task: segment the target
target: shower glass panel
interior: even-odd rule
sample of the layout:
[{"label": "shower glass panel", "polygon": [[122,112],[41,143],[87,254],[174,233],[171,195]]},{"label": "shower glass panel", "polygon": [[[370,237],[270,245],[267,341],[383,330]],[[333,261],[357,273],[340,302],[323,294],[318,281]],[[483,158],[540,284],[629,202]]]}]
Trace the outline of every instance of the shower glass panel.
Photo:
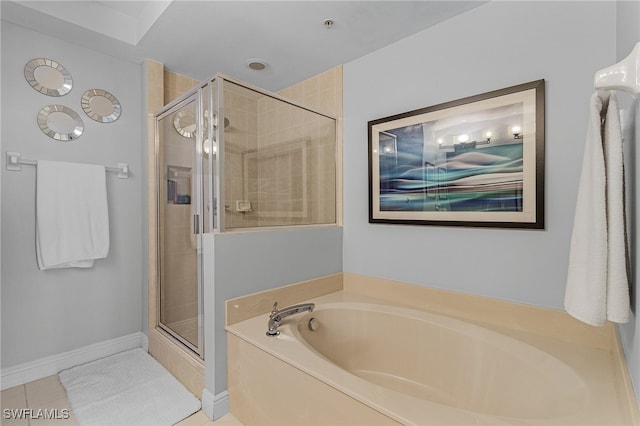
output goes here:
[{"label": "shower glass panel", "polygon": [[274,94],[218,74],[207,83],[195,88],[170,104],[156,116],[156,148],[158,211],[158,328],[171,335],[203,359],[203,282],[202,233],[217,233],[255,227],[336,224],[336,119]]},{"label": "shower glass panel", "polygon": [[225,115],[224,136],[224,224],[226,229],[293,225],[332,224],[336,223],[336,120],[267,93],[223,79],[223,102]]},{"label": "shower glass panel", "polygon": [[157,139],[159,239],[158,243],[159,291],[159,327],[176,338],[201,357],[203,353],[201,287],[201,230],[203,226],[203,205],[209,200],[203,200],[203,173],[210,173],[210,169],[205,170],[201,148],[197,142],[202,137],[198,133],[199,95],[195,94],[157,117]]}]

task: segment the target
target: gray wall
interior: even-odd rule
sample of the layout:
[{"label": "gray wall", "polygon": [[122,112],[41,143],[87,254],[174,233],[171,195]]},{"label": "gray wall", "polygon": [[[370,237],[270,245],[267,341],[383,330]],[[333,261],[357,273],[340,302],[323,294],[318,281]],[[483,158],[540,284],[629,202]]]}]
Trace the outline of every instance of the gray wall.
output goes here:
[{"label": "gray wall", "polygon": [[[141,331],[142,243],[141,187],[145,179],[141,172],[142,130],[141,66],[99,53],[2,21],[2,81],[2,222],[2,278],[1,294],[2,368],[8,367]],[[119,162],[128,162],[132,171],[130,179],[122,180],[111,174],[107,176],[111,245],[108,259],[96,260],[94,268],[86,270],[70,269],[38,271],[35,255],[35,167],[23,166],[22,172],[7,172],[4,166],[4,151],[19,151],[25,158],[57,160],[114,165]],[[67,68],[74,78],[74,88],[66,96],[54,98],[43,95],[32,89],[24,79],[23,68],[29,60],[38,57],[47,57],[57,60]],[[78,140],[65,143],[55,141],[42,133],[36,123],[37,112],[44,106],[57,103],[70,107],[80,114],[85,124],[85,132]],[[114,94],[122,103],[122,115],[116,122],[109,124],[97,123],[82,113],[79,100],[85,91],[92,88],[102,88]]]},{"label": "gray wall", "polygon": [[[563,309],[569,245],[587,123],[588,100],[593,90],[593,76],[596,71],[625,57],[640,38],[640,6],[638,2],[619,1],[615,2],[492,2],[350,63],[344,65],[344,163],[350,166],[345,170],[344,207],[344,271],[364,274],[550,308]],[[367,224],[367,121],[541,78],[546,79],[546,230],[534,231],[382,225]],[[632,233],[634,276],[634,315],[629,323],[619,327],[631,375],[640,402],[640,292],[636,283],[640,266],[638,237],[640,185],[632,184],[635,197],[631,203],[635,218]],[[638,107],[627,95],[620,94],[621,101],[635,118],[627,121],[627,134],[632,142],[625,146],[633,148],[640,132]],[[640,161],[640,150],[635,149],[626,165],[636,177],[634,163]]]},{"label": "gray wall", "polygon": [[[628,194],[632,194],[627,206],[629,210],[627,218],[631,218],[632,225],[629,232],[632,249],[631,253],[633,274],[632,308],[633,314],[629,323],[623,324],[618,327],[630,373],[633,381],[637,399],[640,405],[640,287],[638,283],[640,267],[640,256],[638,240],[640,236],[639,228],[640,222],[640,209],[638,203],[640,199],[640,184],[638,184],[638,168],[636,164],[640,164],[640,150],[637,146],[640,141],[640,110],[638,106],[638,100],[624,93],[619,93],[620,107],[622,111],[625,143],[625,162]],[[617,20],[616,61],[624,59],[640,40],[640,2],[617,1]]]},{"label": "gray wall", "polygon": [[205,350],[209,354],[214,346],[215,366],[211,366],[212,358],[206,355],[207,389],[217,394],[227,389],[226,378],[226,335],[224,329],[225,318],[224,307],[225,300],[289,284],[342,272],[342,227],[323,227],[274,230],[242,233],[210,234],[205,235],[204,247],[205,267],[205,312],[215,311],[214,324],[209,322],[204,326],[214,330],[213,335],[208,331]]},{"label": "gray wall", "polygon": [[[616,6],[614,2],[490,2],[459,16],[344,65],[344,160],[345,168],[344,189],[344,267],[346,271],[562,310],[570,239],[587,123],[589,98],[593,91],[593,76],[595,71],[614,62]],[[542,78],[546,81],[546,230],[526,230],[369,224],[367,206],[367,121]]]}]

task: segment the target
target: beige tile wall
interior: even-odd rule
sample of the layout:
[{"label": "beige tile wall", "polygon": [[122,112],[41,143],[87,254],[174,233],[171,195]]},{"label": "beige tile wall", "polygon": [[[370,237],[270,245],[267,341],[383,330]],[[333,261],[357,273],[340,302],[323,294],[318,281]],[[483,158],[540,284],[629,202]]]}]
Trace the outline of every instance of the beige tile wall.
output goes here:
[{"label": "beige tile wall", "polygon": [[[162,107],[199,83],[194,79],[165,70],[163,64],[147,59],[147,89],[148,145],[148,193],[149,229],[149,277],[151,284],[149,294],[149,325],[155,327],[158,313],[156,304],[157,296],[157,252],[158,212],[155,193],[159,191],[166,196],[166,186],[157,186],[158,181],[164,182],[166,178],[156,176],[155,149],[155,124],[154,113],[158,112]],[[170,250],[163,253],[163,257],[169,260],[169,265],[163,264],[164,272],[168,272],[167,282],[175,282],[196,279],[193,268],[184,268],[180,265],[192,265],[191,257],[184,253],[193,245],[191,241],[184,241],[185,230],[191,226],[191,214],[189,205],[168,206],[160,213],[163,217],[167,216],[167,222],[172,226],[162,228],[163,237],[175,242]],[[193,291],[182,291],[175,285],[165,290],[171,295],[167,299],[171,305],[162,307],[170,322],[182,321],[193,312]],[[179,165],[188,167],[193,166],[190,151],[182,153],[179,139],[180,137],[176,132],[177,140],[170,141],[168,149],[172,150],[172,161],[180,163]],[[160,152],[160,163],[164,163],[164,153]],[[189,274],[182,274],[181,270],[189,270]],[[195,286],[191,285],[185,287],[192,290]]]},{"label": "beige tile wall", "polygon": [[[198,346],[198,307],[197,244],[193,229],[192,217],[196,213],[194,204],[179,204],[167,200],[167,187],[165,182],[171,180],[177,183],[177,191],[179,195],[195,195],[196,179],[195,139],[186,137],[178,133],[174,127],[173,116],[168,116],[160,121],[159,132],[163,142],[157,149],[159,166],[158,175],[160,199],[159,209],[161,245],[160,249],[161,261],[161,273],[160,288],[162,293],[160,311],[161,321],[194,345]],[[165,94],[169,96],[182,96],[175,90],[184,87],[191,88],[193,80],[165,71]],[[193,102],[184,106],[181,110],[191,114],[195,120],[196,106]],[[174,84],[167,83],[169,77]]]},{"label": "beige tile wall", "polygon": [[343,98],[342,94],[343,66],[338,66],[280,91],[279,90],[278,94],[318,110],[329,115],[342,119],[343,111]]},{"label": "beige tile wall", "polygon": [[224,138],[225,150],[225,227],[230,228],[236,228],[258,226],[257,216],[252,212],[242,212],[237,210],[235,201],[242,201],[246,200],[253,201],[253,208],[257,208],[255,201],[247,197],[245,187],[244,159],[248,152],[255,151],[258,142],[257,127],[257,102],[253,93],[231,84],[226,84],[224,90],[224,99],[225,117],[230,121],[225,130]]},{"label": "beige tile wall", "polygon": [[336,148],[321,147],[322,143],[327,143],[328,139],[320,138],[320,157],[315,164],[319,168],[312,170],[311,176],[317,177],[313,180],[313,195],[317,208],[315,212],[321,220],[330,216],[333,210],[336,214],[335,220],[337,224],[342,224],[342,130],[343,108],[343,67],[340,65],[280,91],[281,95],[308,106],[333,117],[337,118]]},{"label": "beige tile wall", "polygon": [[[148,290],[149,304],[148,323],[149,353],[177,377],[195,396],[200,397],[204,386],[204,363],[198,358],[180,348],[156,328],[158,317],[157,303],[158,287],[157,260],[158,214],[156,195],[157,191],[166,191],[166,188],[157,186],[157,182],[165,180],[156,175],[155,140],[155,121],[154,114],[160,111],[164,105],[179,96],[199,82],[190,78],[165,71],[163,64],[148,59],[146,63],[147,95],[147,113],[148,135],[147,148],[148,190],[149,250],[149,263],[148,267],[149,283]],[[184,215],[186,206],[173,206],[177,208],[165,213],[171,215]],[[161,232],[175,237],[178,230],[162,229]],[[174,289],[174,296],[178,296],[177,306],[180,302],[183,292]],[[176,227],[183,226],[184,220],[177,220]],[[184,246],[189,245],[184,241]]]},{"label": "beige tile wall", "polygon": [[[252,150],[255,135],[255,152],[244,152],[240,161],[234,151],[239,145],[228,147],[232,154],[225,159],[225,166],[229,169],[226,174],[227,227],[232,228],[255,226],[267,226],[334,223],[340,219],[336,214],[336,200],[341,199],[336,170],[341,164],[336,151],[336,144],[341,147],[342,83],[342,67],[337,67],[281,91],[281,95],[337,118],[338,122],[271,97],[262,97],[258,99],[247,97],[244,109],[252,112],[257,110],[257,123],[250,119],[251,143],[244,145]],[[236,201],[244,199],[251,201],[253,211],[242,213],[234,211]],[[235,104],[237,96],[230,94],[229,104]],[[225,143],[232,134],[225,133]]]},{"label": "beige tile wall", "polygon": [[164,70],[164,105],[169,103],[189,90],[200,83],[199,81],[183,75],[166,70]]}]

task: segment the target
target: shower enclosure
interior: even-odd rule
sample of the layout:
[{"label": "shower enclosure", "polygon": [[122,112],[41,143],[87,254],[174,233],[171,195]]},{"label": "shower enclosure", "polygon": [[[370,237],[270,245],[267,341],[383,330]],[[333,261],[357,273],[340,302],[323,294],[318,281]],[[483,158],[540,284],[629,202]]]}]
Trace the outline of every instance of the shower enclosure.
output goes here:
[{"label": "shower enclosure", "polygon": [[199,357],[204,358],[203,317],[202,234],[209,232],[231,232],[265,227],[336,224],[336,119],[275,94],[219,74],[165,107],[156,117],[156,143],[158,227],[158,328],[172,336]]},{"label": "shower enclosure", "polygon": [[203,205],[206,201],[206,195],[200,178],[206,165],[202,159],[196,136],[197,128],[196,118],[199,111],[199,94],[193,94],[157,116],[157,137],[156,158],[158,182],[158,233],[159,321],[159,327],[176,338],[199,356],[203,355],[202,338],[202,307],[199,301],[202,286],[201,267],[201,241],[200,234]]}]

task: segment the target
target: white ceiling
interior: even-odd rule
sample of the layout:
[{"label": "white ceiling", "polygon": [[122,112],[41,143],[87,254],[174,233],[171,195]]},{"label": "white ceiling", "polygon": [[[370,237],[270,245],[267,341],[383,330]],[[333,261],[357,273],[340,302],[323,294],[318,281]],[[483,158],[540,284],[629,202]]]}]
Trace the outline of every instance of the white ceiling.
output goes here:
[{"label": "white ceiling", "polygon": [[[139,62],[146,57],[164,63],[167,68],[201,81],[220,72],[270,90],[278,90],[338,65],[348,62],[459,14],[485,3],[479,0],[461,1],[345,1],[267,1],[162,0],[128,1],[4,1],[0,2],[2,19],[111,55]],[[268,63],[264,71],[252,71],[245,65],[249,58],[258,58]],[[335,21],[331,29],[324,28],[326,18]]]},{"label": "white ceiling", "polygon": [[115,1],[98,1],[94,2],[104,6],[112,8],[124,14],[134,18],[139,18],[141,14],[147,5],[152,2],[150,0],[140,1]]}]

